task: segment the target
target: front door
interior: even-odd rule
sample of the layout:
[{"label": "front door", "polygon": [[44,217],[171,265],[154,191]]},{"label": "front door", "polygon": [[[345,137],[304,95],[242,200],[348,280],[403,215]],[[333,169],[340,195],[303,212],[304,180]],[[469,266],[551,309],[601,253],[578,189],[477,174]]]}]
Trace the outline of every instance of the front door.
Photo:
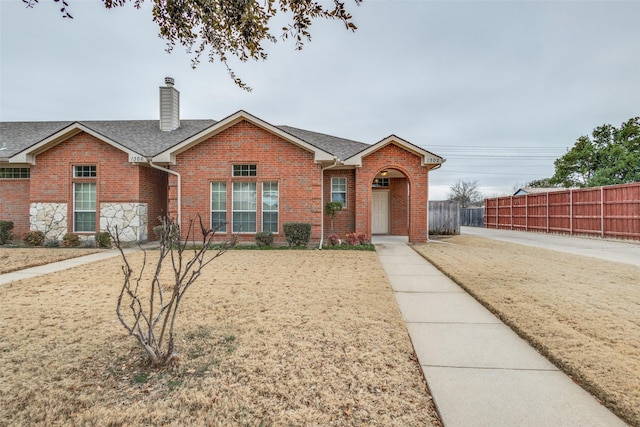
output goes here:
[{"label": "front door", "polygon": [[389,191],[372,191],[372,234],[389,234]]}]

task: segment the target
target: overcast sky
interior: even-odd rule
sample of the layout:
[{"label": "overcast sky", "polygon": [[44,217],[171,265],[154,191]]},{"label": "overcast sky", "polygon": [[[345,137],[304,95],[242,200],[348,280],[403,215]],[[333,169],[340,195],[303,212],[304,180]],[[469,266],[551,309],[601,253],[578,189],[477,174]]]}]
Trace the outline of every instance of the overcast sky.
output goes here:
[{"label": "overcast sky", "polygon": [[53,0],[43,0],[30,10],[19,0],[0,0],[0,121],[158,119],[158,87],[164,84],[164,76],[173,76],[181,96],[181,119],[221,119],[242,109],[274,125],[288,125],[374,144],[392,133],[448,159],[442,168],[431,174],[431,199],[445,199],[450,186],[460,179],[476,181],[485,196],[508,194],[521,184],[553,175],[553,161],[574,144],[575,140],[605,122],[617,126],[640,112],[640,1],[395,1],[367,0],[359,7],[346,0],[359,28],[356,33],[347,32],[339,22],[318,22],[312,26],[313,40],[297,53],[289,40],[268,47],[268,61],[233,65],[237,74],[254,89],[248,94],[235,86],[221,64],[203,62],[196,70],[191,69],[190,56],[180,47],[168,55],[151,17],[149,0],[141,11],[129,6],[107,11],[99,0],[67,0],[74,20],[62,19]]}]

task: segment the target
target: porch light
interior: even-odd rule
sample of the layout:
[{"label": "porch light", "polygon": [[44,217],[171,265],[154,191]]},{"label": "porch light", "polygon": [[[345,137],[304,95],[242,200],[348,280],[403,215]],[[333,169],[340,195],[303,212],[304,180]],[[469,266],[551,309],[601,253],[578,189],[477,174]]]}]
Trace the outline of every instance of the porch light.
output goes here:
[{"label": "porch light", "polygon": [[380,173],[382,177],[383,177],[387,176],[388,172],[387,170],[382,170],[384,171],[380,171],[382,172]]}]

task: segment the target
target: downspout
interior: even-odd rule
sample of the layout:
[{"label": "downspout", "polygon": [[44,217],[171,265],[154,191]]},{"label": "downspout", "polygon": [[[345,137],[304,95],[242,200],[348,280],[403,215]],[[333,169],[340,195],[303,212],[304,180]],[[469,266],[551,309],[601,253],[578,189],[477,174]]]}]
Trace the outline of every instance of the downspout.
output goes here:
[{"label": "downspout", "polygon": [[325,218],[324,217],[325,213],[324,204],[324,171],[328,169],[336,167],[338,164],[338,160],[337,155],[333,157],[334,162],[333,165],[330,165],[321,169],[321,227],[321,236],[318,250],[322,250],[323,245],[324,233],[324,222]]},{"label": "downspout", "polygon": [[[181,224],[181,175],[177,172],[157,165],[152,162],[151,158],[147,158],[148,163],[151,167],[165,172],[173,175],[177,177],[177,221],[179,227]],[[167,209],[169,208],[167,205]]]},{"label": "downspout", "polygon": [[[430,213],[429,206],[429,189],[427,184],[427,212],[426,225],[427,230],[426,241],[430,243],[429,234],[429,211]],[[428,173],[441,167],[442,165],[441,163],[428,170],[427,174]]]}]

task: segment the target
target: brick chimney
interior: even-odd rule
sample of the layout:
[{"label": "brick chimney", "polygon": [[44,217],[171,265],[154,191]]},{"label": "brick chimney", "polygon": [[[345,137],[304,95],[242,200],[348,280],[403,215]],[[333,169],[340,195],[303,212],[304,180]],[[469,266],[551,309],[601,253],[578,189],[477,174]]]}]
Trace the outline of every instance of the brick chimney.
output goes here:
[{"label": "brick chimney", "polygon": [[174,87],[174,79],[170,77],[165,77],[165,82],[166,86],[160,88],[160,94],[159,98],[160,102],[160,131],[172,131],[180,127],[179,108],[179,92]]}]

